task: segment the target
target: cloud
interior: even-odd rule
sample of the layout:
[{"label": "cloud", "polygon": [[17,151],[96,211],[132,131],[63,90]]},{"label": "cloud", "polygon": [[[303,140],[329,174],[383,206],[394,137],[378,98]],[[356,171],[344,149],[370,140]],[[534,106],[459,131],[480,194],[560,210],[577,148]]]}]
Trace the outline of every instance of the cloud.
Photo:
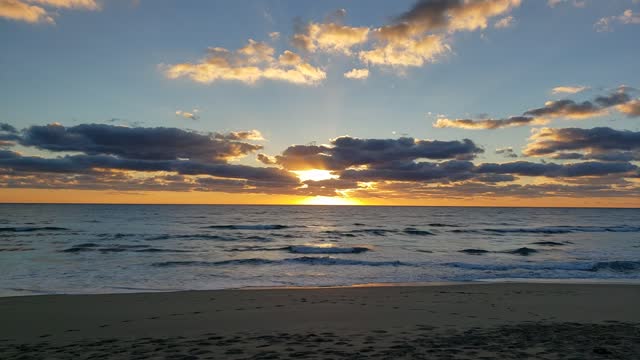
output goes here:
[{"label": "cloud", "polygon": [[395,181],[444,183],[470,181],[495,183],[515,181],[516,176],[556,178],[571,178],[614,175],[633,176],[637,171],[639,167],[627,162],[601,162],[593,161],[568,164],[544,163],[537,163],[525,161],[519,161],[504,163],[485,163],[476,165],[469,161],[450,160],[442,162],[395,162],[383,164],[365,169],[351,169],[340,172],[340,178],[354,181],[365,182]]},{"label": "cloud", "polygon": [[20,137],[16,128],[9,124],[4,123],[0,123],[0,149],[8,147],[14,146],[16,141],[20,140]]},{"label": "cloud", "polygon": [[275,41],[279,39],[281,34],[279,33],[281,32],[271,32],[268,34],[270,39]]},{"label": "cloud", "polygon": [[312,23],[306,25],[301,31],[294,34],[292,42],[297,48],[310,52],[322,51],[343,53],[347,55],[351,54],[351,48],[366,42],[370,31],[368,27],[352,27],[334,23]]},{"label": "cloud", "polygon": [[279,155],[274,158],[262,158],[262,161],[274,162],[290,170],[305,170],[309,169],[340,170],[360,166],[371,166],[376,164],[397,161],[409,161],[417,159],[471,159],[484,151],[470,140],[452,141],[422,140],[405,137],[397,139],[361,139],[348,136],[341,136],[331,141],[330,145],[294,145],[287,148]]},{"label": "cloud", "polygon": [[361,69],[354,69],[356,68],[344,73],[344,77],[350,79],[364,79],[368,78],[369,74],[369,70],[365,68]]},{"label": "cloud", "polygon": [[523,154],[527,156],[551,156],[557,159],[594,159],[606,161],[625,161],[640,160],[640,132],[635,132],[628,130],[617,130],[606,127],[598,127],[590,129],[570,128],[543,128],[534,132],[530,139],[531,141],[524,149]]},{"label": "cloud", "polygon": [[612,31],[611,23],[618,23],[623,25],[636,24],[640,24],[640,14],[634,12],[630,9],[626,9],[622,15],[616,16],[612,16],[600,18],[594,25],[595,30],[599,32],[605,32]]},{"label": "cloud", "polygon": [[188,160],[156,160],[124,159],[112,156],[102,155],[77,155],[54,158],[45,158],[33,156],[25,156],[15,153],[7,155],[0,151],[0,169],[11,170],[22,175],[42,173],[75,174],[99,174],[105,171],[129,171],[145,173],[160,172],[168,172],[192,176],[211,176],[223,178],[239,179],[262,183],[275,183],[279,186],[295,186],[299,184],[299,179],[289,172],[274,168],[255,167],[232,164],[214,164]]},{"label": "cloud", "polygon": [[206,57],[195,63],[183,63],[166,66],[165,71],[166,76],[171,79],[186,77],[196,82],[208,84],[219,81],[237,81],[248,84],[253,84],[260,80],[271,80],[282,81],[302,85],[315,85],[326,78],[326,73],[321,69],[313,66],[306,62],[298,55],[290,51],[285,51],[278,59],[274,57],[275,51],[272,47],[265,43],[255,41],[250,39],[247,45],[233,52],[223,48],[210,48]]},{"label": "cloud", "polygon": [[586,2],[583,0],[548,0],[547,2],[548,6],[553,8],[559,4],[564,3],[568,3],[570,2],[574,7],[578,7],[581,8],[585,6],[586,6]]},{"label": "cloud", "polygon": [[0,123],[0,132],[5,133],[11,134],[15,134],[18,133],[17,129],[13,126],[9,124],[5,123]]},{"label": "cloud", "polygon": [[577,101],[567,99],[546,102],[543,107],[536,108],[526,111],[520,116],[515,116],[503,119],[483,119],[479,120],[467,119],[456,119],[440,118],[432,125],[437,128],[487,129],[497,129],[501,128],[531,125],[542,125],[548,123],[550,119],[561,118],[578,120],[600,116],[606,114],[609,109],[613,108],[632,117],[637,113],[637,100],[632,100],[627,93],[631,89],[624,87],[619,87],[617,90],[607,95],[598,96],[591,101],[575,102]]},{"label": "cloud", "polygon": [[560,86],[552,88],[552,92],[554,94],[575,94],[586,90],[590,88],[589,87],[583,86]]},{"label": "cloud", "polygon": [[506,13],[520,5],[520,0],[480,0],[476,1],[446,0],[435,1],[423,0],[417,2],[410,10],[396,18],[392,24],[373,29],[372,35],[377,41],[370,50],[364,50],[359,53],[360,60],[369,64],[398,67],[421,66],[428,62],[433,62],[439,56],[449,52],[451,48],[443,34],[451,34],[458,31],[471,31],[487,28],[489,19]]},{"label": "cloud", "polygon": [[515,162],[498,164],[492,163],[487,163],[479,165],[475,170],[478,173],[505,174],[525,176],[562,177],[573,177],[600,176],[612,174],[622,174],[632,172],[639,168],[632,164],[624,162],[585,162],[566,164],[544,163],[545,164],[522,161],[517,161]]},{"label": "cloud", "polygon": [[199,119],[199,115],[198,114],[199,110],[197,109],[195,109],[190,112],[189,111],[185,111],[179,110],[175,112],[176,115],[182,117],[186,119],[197,120]]},{"label": "cloud", "polygon": [[506,157],[513,158],[517,158],[518,156],[511,147],[507,147],[505,148],[499,148],[495,150],[495,153],[498,154],[502,155]]},{"label": "cloud", "polygon": [[440,118],[432,125],[437,128],[456,128],[477,130],[482,129],[495,129],[509,127],[513,127],[537,124],[543,124],[547,122],[542,119],[536,119],[532,117],[524,116],[516,116],[503,119],[486,119],[482,120],[462,119],[456,119]]},{"label": "cloud", "polygon": [[81,152],[93,155],[100,154],[117,156],[128,159],[153,160],[167,160],[194,159],[204,162],[218,163],[249,154],[262,148],[261,146],[233,140],[226,138],[221,139],[217,134],[205,134],[173,128],[158,127],[154,128],[134,128],[100,124],[84,124],[71,127],[65,127],[61,125],[52,124],[44,126],[33,126],[25,129],[19,141],[21,145],[28,146],[55,152]]},{"label": "cloud", "polygon": [[521,0],[480,0],[474,1],[452,0],[420,0],[410,10],[400,16],[394,24],[387,27],[387,33],[393,33],[394,36],[438,30],[453,31],[470,31],[487,28],[489,19],[506,13],[520,5]]},{"label": "cloud", "polygon": [[0,18],[4,18],[17,21],[21,21],[29,23],[45,23],[54,24],[55,22],[51,8],[56,9],[62,8],[66,9],[87,10],[100,10],[98,3],[94,0],[0,0]]},{"label": "cloud", "polygon": [[250,130],[246,131],[241,131],[231,132],[226,134],[222,134],[216,133],[215,136],[217,139],[232,140],[247,140],[260,141],[265,140],[260,131],[256,130]]},{"label": "cloud", "polygon": [[255,167],[227,163],[231,159],[247,155],[263,147],[241,141],[262,139],[260,132],[255,130],[233,132],[225,134],[217,133],[204,134],[172,128],[134,128],[95,124],[85,124],[69,127],[56,124],[41,126],[32,126],[19,132],[9,124],[0,124],[0,131],[16,137],[21,146],[54,153],[65,152],[65,156],[53,157],[26,156],[14,151],[0,149],[0,182],[5,181],[4,187],[41,187],[60,188],[142,190],[166,190],[179,191],[213,189],[217,191],[266,192],[276,191],[293,192],[300,184],[298,177],[288,171],[272,167]]},{"label": "cloud", "polygon": [[395,40],[377,46],[370,50],[360,52],[359,57],[362,62],[373,65],[395,66],[404,67],[409,66],[418,67],[423,65],[427,62],[434,62],[438,56],[450,51],[450,47],[443,42],[442,36],[436,35],[427,35],[419,38],[409,38],[401,40]]},{"label": "cloud", "polygon": [[31,3],[36,3],[44,6],[48,6],[56,8],[71,8],[76,9],[97,10],[101,8],[95,0],[25,0]]},{"label": "cloud", "polygon": [[636,99],[619,105],[617,105],[616,109],[622,113],[626,114],[629,117],[639,117],[640,115],[640,99]]},{"label": "cloud", "polygon": [[0,17],[12,20],[28,22],[29,23],[55,23],[53,17],[42,7],[31,5],[19,0],[0,0]]},{"label": "cloud", "polygon": [[[270,167],[258,167],[228,163],[231,159],[256,153],[261,147],[244,141],[263,139],[260,131],[253,130],[224,133],[203,133],[172,128],[122,127],[98,124],[84,124],[68,127],[58,124],[29,127],[20,131],[8,124],[0,124],[0,135],[13,137],[19,145],[50,157],[31,156],[0,148],[0,187],[13,188],[83,189],[129,191],[214,191],[246,193],[336,196],[342,194],[364,197],[395,197],[414,198],[470,196],[575,196],[632,196],[639,193],[635,179],[640,178],[640,172],[629,155],[637,154],[639,133],[606,128],[584,129],[543,129],[532,138],[541,156],[561,154],[567,158],[599,161],[585,161],[574,163],[542,163],[523,161],[500,163],[477,163],[471,162],[484,151],[469,139],[454,141],[423,140],[407,137],[396,139],[364,139],[347,136],[338,137],[326,145],[292,145],[275,157],[257,153],[258,160]],[[328,169],[335,178],[321,181],[306,180],[302,183],[292,170]],[[515,153],[510,147],[495,151],[509,158]]]},{"label": "cloud", "polygon": [[511,16],[507,16],[503,18],[502,18],[495,22],[494,27],[499,29],[512,27],[515,23],[515,19]]}]

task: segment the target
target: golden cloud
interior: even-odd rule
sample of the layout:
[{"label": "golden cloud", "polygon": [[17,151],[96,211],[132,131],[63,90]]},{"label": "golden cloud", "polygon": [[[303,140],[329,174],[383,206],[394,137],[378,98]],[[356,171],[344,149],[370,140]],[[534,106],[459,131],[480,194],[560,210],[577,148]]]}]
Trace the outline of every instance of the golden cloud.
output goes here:
[{"label": "golden cloud", "polygon": [[196,63],[184,63],[169,65],[165,70],[166,76],[171,79],[185,77],[200,83],[211,83],[222,80],[229,81],[238,81],[249,84],[253,84],[262,79],[283,81],[303,85],[315,85],[326,78],[326,73],[321,69],[304,62],[300,56],[290,51],[285,51],[277,60],[274,56],[275,51],[272,47],[264,43],[255,41],[250,39],[248,44],[234,52],[221,48],[215,48],[209,49],[209,55]]}]

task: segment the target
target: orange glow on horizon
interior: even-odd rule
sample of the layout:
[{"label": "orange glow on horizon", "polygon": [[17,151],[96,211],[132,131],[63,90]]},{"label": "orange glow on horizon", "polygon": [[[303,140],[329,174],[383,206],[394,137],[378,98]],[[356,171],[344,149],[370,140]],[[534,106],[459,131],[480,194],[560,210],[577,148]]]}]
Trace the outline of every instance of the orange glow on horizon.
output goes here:
[{"label": "orange glow on horizon", "polygon": [[209,192],[171,192],[167,191],[131,192],[123,192],[100,190],[44,189],[18,189],[0,188],[0,203],[73,203],[106,204],[211,204],[270,205],[338,205],[427,206],[468,206],[491,207],[601,207],[640,208],[640,199],[625,197],[581,198],[559,197],[529,198],[503,197],[494,198],[482,197],[475,197],[450,199],[446,198],[395,198],[371,197],[358,198],[350,197],[316,197],[289,195],[267,194],[252,194]]},{"label": "orange glow on horizon", "polygon": [[308,205],[362,205],[362,202],[356,199],[343,197],[314,196],[316,197],[311,197],[306,199],[301,202],[301,204]]}]

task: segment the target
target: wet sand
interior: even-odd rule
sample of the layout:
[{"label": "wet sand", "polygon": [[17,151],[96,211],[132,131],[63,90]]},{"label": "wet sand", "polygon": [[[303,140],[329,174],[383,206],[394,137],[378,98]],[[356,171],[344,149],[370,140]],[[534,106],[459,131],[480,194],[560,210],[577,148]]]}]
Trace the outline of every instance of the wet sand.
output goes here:
[{"label": "wet sand", "polygon": [[99,295],[65,295],[0,298],[0,359],[369,359],[505,359],[524,358],[549,359],[640,359],[640,285],[530,284],[499,283],[409,287],[387,287],[198,291],[187,292]]}]

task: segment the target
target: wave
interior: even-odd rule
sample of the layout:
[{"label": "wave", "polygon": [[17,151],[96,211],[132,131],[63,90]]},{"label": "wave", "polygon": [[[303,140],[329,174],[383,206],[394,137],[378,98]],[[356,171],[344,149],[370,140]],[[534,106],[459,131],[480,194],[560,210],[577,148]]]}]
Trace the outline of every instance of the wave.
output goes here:
[{"label": "wave", "polygon": [[497,233],[501,234],[512,233],[552,234],[560,234],[584,232],[588,233],[595,232],[640,232],[640,227],[634,226],[621,225],[621,226],[558,226],[529,228],[495,228],[473,229],[459,229],[451,230],[451,232],[458,233]]},{"label": "wave", "polygon": [[344,237],[354,237],[358,234],[368,234],[378,236],[385,236],[389,234],[398,233],[401,231],[397,230],[377,228],[367,228],[363,229],[359,229],[343,231],[337,230],[327,230],[322,232],[326,234],[331,234],[338,235]]},{"label": "wave", "polygon": [[573,271],[596,272],[631,273],[640,272],[640,261],[636,261],[618,260],[620,261],[592,262],[558,263],[522,264],[475,264],[456,262],[443,264],[443,265],[470,270],[491,271],[509,271],[513,270],[544,271]]},{"label": "wave", "polygon": [[230,241],[250,240],[254,241],[267,242],[272,241],[272,239],[266,237],[260,236],[236,237],[223,236],[211,234],[165,234],[151,237],[146,239],[150,241],[165,240],[177,239],[194,240],[207,240]]},{"label": "wave", "polygon": [[640,272],[640,261],[610,261],[608,262],[599,262],[592,266],[590,270],[596,272],[600,271],[621,272],[625,273],[634,272]]},{"label": "wave", "polygon": [[429,231],[423,230],[421,230],[411,227],[407,228],[406,227],[403,231],[404,233],[409,235],[424,236],[428,236],[435,235],[435,234]]},{"label": "wave", "polygon": [[204,266],[208,267],[238,265],[278,265],[299,264],[303,265],[338,266],[415,266],[411,264],[398,261],[369,261],[361,260],[341,259],[329,257],[300,257],[296,258],[290,258],[277,260],[258,258],[236,259],[212,262],[202,261],[172,261],[152,263],[151,266],[162,267],[187,266]]},{"label": "wave", "polygon": [[538,250],[526,247],[522,247],[514,250],[504,251],[504,253],[514,254],[524,256],[528,256],[530,255],[538,252]]},{"label": "wave", "polygon": [[[269,225],[267,224],[258,224],[256,225],[214,225],[208,226],[205,228],[215,229],[238,230],[279,230],[283,229],[292,228],[293,226],[274,224]],[[304,227],[302,226],[295,226],[298,227]]]},{"label": "wave", "polygon": [[100,245],[93,243],[81,243],[83,244],[78,244],[71,247],[67,249],[61,250],[61,252],[73,253],[77,252],[90,251],[94,251],[96,247],[100,247]]},{"label": "wave", "polygon": [[0,232],[25,232],[46,231],[64,231],[69,230],[69,229],[61,227],[45,226],[46,227],[0,227]]},{"label": "wave", "polygon": [[462,227],[459,225],[450,224],[442,223],[429,223],[431,224],[426,224],[430,227]]},{"label": "wave", "polygon": [[522,247],[517,249],[504,251],[490,251],[482,249],[476,249],[472,248],[460,250],[460,252],[472,255],[479,255],[489,253],[501,253],[514,254],[523,256],[527,256],[538,252],[538,250],[526,247]]},{"label": "wave", "polygon": [[354,254],[366,252],[372,250],[367,247],[343,247],[331,246],[297,245],[287,247],[288,251],[295,254],[345,254],[350,253]]},{"label": "wave", "polygon": [[356,254],[372,250],[370,248],[362,246],[348,247],[326,246],[310,245],[290,245],[292,246],[274,247],[250,246],[233,248],[228,250],[230,252],[250,252],[273,251],[285,251],[296,254]]},{"label": "wave", "polygon": [[117,245],[109,247],[101,247],[100,245],[93,243],[82,243],[60,251],[62,252],[72,253],[97,251],[103,253],[126,252],[126,251],[135,252],[139,252],[143,253],[147,252],[154,253],[169,252],[173,253],[192,252],[188,250],[169,249],[159,248],[155,248],[148,245]]},{"label": "wave", "polygon": [[473,255],[477,255],[482,254],[489,253],[490,251],[482,249],[465,249],[458,251],[460,252]]},{"label": "wave", "polygon": [[563,242],[563,243],[551,241],[540,241],[531,243],[532,245],[551,246],[563,246],[569,244],[569,242]]},{"label": "wave", "polygon": [[250,252],[271,251],[285,251],[289,250],[290,246],[278,247],[272,247],[252,246],[244,246],[246,247],[242,247],[232,248],[225,251],[232,252]]},{"label": "wave", "polygon": [[28,247],[0,247],[0,252],[14,252],[31,251],[36,249],[29,247]]}]

